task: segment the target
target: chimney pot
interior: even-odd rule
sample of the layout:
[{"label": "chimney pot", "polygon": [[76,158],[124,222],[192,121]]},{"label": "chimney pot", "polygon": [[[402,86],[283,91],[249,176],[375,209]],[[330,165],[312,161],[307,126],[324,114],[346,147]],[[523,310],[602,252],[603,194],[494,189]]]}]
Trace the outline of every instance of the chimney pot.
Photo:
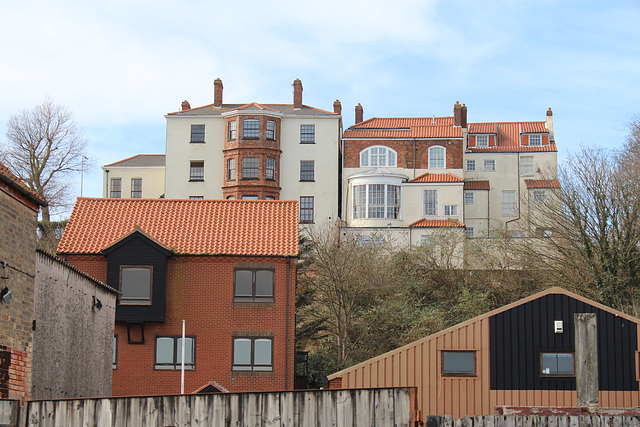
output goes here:
[{"label": "chimney pot", "polygon": [[340,101],[337,98],[336,100],[333,104],[334,109],[334,113],[339,114],[341,114],[341,110],[342,110]]},{"label": "chimney pot", "polygon": [[550,107],[547,111],[546,120],[546,128],[548,129],[549,135],[549,139],[553,141],[555,140],[553,122],[553,114],[551,109]]},{"label": "chimney pot", "polygon": [[551,108],[548,108],[547,112],[547,116],[551,116],[553,115],[552,110]]},{"label": "chimney pot", "polygon": [[355,108],[355,124],[361,123],[363,120],[363,108],[359,102]]},{"label": "chimney pot", "polygon": [[189,102],[186,100],[184,100],[181,104],[181,111],[185,111],[191,109]]},{"label": "chimney pot", "polygon": [[293,83],[294,89],[294,99],[293,101],[294,105],[294,109],[301,109],[302,107],[302,95],[303,87],[300,79],[296,79]]},{"label": "chimney pot", "polygon": [[214,107],[218,108],[222,107],[223,101],[223,84],[221,79],[220,78],[216,78],[214,82]]}]

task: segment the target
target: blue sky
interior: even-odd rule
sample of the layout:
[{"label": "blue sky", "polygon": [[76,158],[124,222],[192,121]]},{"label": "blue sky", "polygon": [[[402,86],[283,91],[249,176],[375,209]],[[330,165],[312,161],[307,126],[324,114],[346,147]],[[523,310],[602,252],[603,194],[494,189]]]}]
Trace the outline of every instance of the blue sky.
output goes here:
[{"label": "blue sky", "polygon": [[455,101],[467,104],[469,122],[544,120],[546,109],[552,107],[560,160],[583,145],[622,146],[628,120],[640,111],[640,5],[634,1],[513,1],[399,0],[328,0],[313,3],[287,0],[226,2],[214,1],[26,1],[4,4],[0,28],[3,55],[0,64],[0,140],[4,140],[9,115],[34,106],[47,96],[70,108],[83,127],[96,168],[85,175],[83,195],[101,197],[101,166],[139,153],[163,153],[165,149],[165,113],[178,110],[184,98],[194,106],[213,103],[213,79],[223,78],[225,102],[292,103],[292,81],[299,77],[304,85],[303,103],[330,111],[335,98],[342,102],[345,128],[354,122],[354,105],[363,104],[365,118],[375,117],[451,115]]}]

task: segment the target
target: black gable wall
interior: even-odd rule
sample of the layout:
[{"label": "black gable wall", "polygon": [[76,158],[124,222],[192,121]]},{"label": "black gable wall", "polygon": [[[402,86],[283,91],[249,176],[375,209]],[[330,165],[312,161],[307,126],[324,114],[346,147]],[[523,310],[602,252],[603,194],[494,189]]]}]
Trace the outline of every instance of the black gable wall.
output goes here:
[{"label": "black gable wall", "polygon": [[[598,347],[599,381],[600,390],[639,390],[636,376],[635,353],[637,349],[637,325],[633,322],[565,295],[559,294],[549,294],[490,317],[490,389],[495,390],[575,390],[575,378],[540,377],[540,351],[556,351],[571,352],[575,351],[574,334],[574,313],[596,313],[598,321]],[[562,320],[564,324],[564,332],[560,334],[554,333],[554,320]]]},{"label": "black gable wall", "polygon": [[134,234],[112,248],[105,254],[108,260],[107,275],[107,283],[115,288],[120,290],[120,266],[153,266],[152,289],[152,305],[118,305],[116,309],[116,321],[123,321],[132,323],[153,322],[165,322],[166,307],[167,279],[166,269],[168,252],[149,239],[139,234]]}]

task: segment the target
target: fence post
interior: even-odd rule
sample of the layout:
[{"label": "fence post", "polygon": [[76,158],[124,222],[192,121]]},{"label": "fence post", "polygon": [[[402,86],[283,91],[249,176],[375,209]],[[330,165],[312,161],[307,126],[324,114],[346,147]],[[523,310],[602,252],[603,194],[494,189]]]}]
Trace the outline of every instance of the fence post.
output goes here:
[{"label": "fence post", "polygon": [[578,407],[599,407],[599,394],[597,336],[597,318],[595,313],[574,313],[575,342],[575,370],[576,380],[577,402]]}]

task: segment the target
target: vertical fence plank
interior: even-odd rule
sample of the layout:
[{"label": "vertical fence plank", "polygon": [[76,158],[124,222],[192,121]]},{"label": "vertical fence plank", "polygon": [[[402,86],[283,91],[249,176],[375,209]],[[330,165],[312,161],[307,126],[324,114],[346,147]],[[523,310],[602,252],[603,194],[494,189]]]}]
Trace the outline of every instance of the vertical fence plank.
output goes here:
[{"label": "vertical fence plank", "polygon": [[268,426],[266,427],[276,426],[280,425],[281,419],[280,412],[281,414],[280,401],[279,396],[275,393],[270,393],[263,396],[262,402],[261,421],[261,426]]}]

